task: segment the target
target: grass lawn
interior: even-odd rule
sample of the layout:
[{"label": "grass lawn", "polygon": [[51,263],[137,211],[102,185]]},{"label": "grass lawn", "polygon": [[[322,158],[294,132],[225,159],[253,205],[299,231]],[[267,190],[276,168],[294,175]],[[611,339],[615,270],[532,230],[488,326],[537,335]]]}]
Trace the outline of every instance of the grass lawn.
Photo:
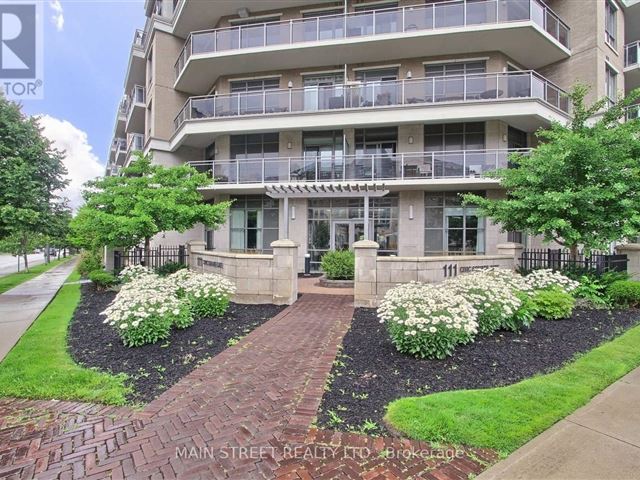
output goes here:
[{"label": "grass lawn", "polygon": [[[125,404],[128,389],[125,385],[125,375],[114,376],[82,367],[74,363],[67,351],[67,328],[80,299],[80,284],[63,286],[50,304],[41,314],[0,364],[0,396],[9,396],[36,399],[54,399],[87,401],[118,405]],[[68,281],[78,280],[80,276],[74,272],[69,276]]]},{"label": "grass lawn", "polygon": [[71,257],[67,257],[51,261],[49,264],[40,264],[34,267],[30,268],[29,272],[23,272],[23,271],[7,275],[0,277],[0,294],[24,282],[29,280],[54,267],[66,261],[70,260]]},{"label": "grass lawn", "polygon": [[389,404],[385,419],[391,426],[416,439],[491,448],[497,450],[502,454],[510,453],[566,416],[587,403],[595,395],[640,364],[640,326],[636,326],[619,337],[588,352],[555,372],[537,376],[506,387],[478,390],[462,390],[439,393],[422,397],[412,397],[400,399]]}]

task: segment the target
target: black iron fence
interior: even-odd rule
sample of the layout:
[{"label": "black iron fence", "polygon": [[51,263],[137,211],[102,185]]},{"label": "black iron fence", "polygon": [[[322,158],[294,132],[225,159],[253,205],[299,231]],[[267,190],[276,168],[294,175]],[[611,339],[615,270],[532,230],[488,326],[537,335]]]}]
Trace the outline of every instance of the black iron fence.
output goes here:
[{"label": "black iron fence", "polygon": [[128,266],[137,265],[143,265],[153,269],[157,269],[167,264],[174,263],[185,265],[187,264],[188,256],[186,246],[180,245],[178,246],[159,246],[148,250],[148,253],[143,247],[138,247],[124,251],[114,251],[114,269],[117,273]]},{"label": "black iron fence", "polygon": [[599,252],[593,251],[587,256],[581,251],[576,258],[572,258],[569,250],[563,249],[525,249],[522,253],[520,259],[520,268],[525,271],[540,269],[567,270],[593,270],[599,274],[609,271],[627,272],[627,255],[611,254],[604,252]]}]

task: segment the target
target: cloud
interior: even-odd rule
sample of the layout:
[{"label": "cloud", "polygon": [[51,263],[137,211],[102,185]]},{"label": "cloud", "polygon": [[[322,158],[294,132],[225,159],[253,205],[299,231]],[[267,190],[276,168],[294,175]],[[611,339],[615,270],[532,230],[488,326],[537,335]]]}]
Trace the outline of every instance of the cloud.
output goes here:
[{"label": "cloud", "polygon": [[49,5],[53,12],[51,19],[57,31],[62,31],[64,27],[64,14],[62,5],[60,0],[50,0]]},{"label": "cloud", "polygon": [[88,142],[88,137],[86,133],[76,127],[70,122],[47,115],[38,115],[39,123],[43,130],[43,135],[52,141],[54,147],[66,152],[64,163],[68,172],[67,177],[70,181],[69,185],[65,188],[61,195],[68,198],[71,207],[75,210],[82,205],[83,201],[81,194],[83,184],[87,181],[104,174],[104,167],[97,155],[93,152],[93,148]]}]

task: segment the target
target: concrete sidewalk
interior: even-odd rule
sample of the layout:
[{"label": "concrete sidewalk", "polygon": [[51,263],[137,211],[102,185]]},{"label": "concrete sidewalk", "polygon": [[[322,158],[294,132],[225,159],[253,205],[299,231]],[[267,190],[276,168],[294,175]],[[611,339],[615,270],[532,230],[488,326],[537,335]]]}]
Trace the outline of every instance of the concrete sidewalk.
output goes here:
[{"label": "concrete sidewalk", "polygon": [[2,360],[23,334],[50,302],[76,265],[76,261],[72,260],[56,267],[30,280],[23,283],[0,295],[0,361]]},{"label": "concrete sidewalk", "polygon": [[640,368],[637,368],[593,398],[591,402],[567,417],[519,449],[505,460],[497,464],[479,476],[477,480],[536,480],[540,479],[577,480],[600,480],[604,479],[623,480],[640,478]]}]

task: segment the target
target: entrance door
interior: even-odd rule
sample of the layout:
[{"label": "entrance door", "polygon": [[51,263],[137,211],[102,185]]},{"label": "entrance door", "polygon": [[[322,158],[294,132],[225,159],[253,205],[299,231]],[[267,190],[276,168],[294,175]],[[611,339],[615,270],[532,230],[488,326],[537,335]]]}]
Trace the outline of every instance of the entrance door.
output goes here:
[{"label": "entrance door", "polygon": [[364,223],[360,221],[337,221],[332,223],[332,239],[331,250],[349,250],[352,246],[354,242],[364,239]]}]

